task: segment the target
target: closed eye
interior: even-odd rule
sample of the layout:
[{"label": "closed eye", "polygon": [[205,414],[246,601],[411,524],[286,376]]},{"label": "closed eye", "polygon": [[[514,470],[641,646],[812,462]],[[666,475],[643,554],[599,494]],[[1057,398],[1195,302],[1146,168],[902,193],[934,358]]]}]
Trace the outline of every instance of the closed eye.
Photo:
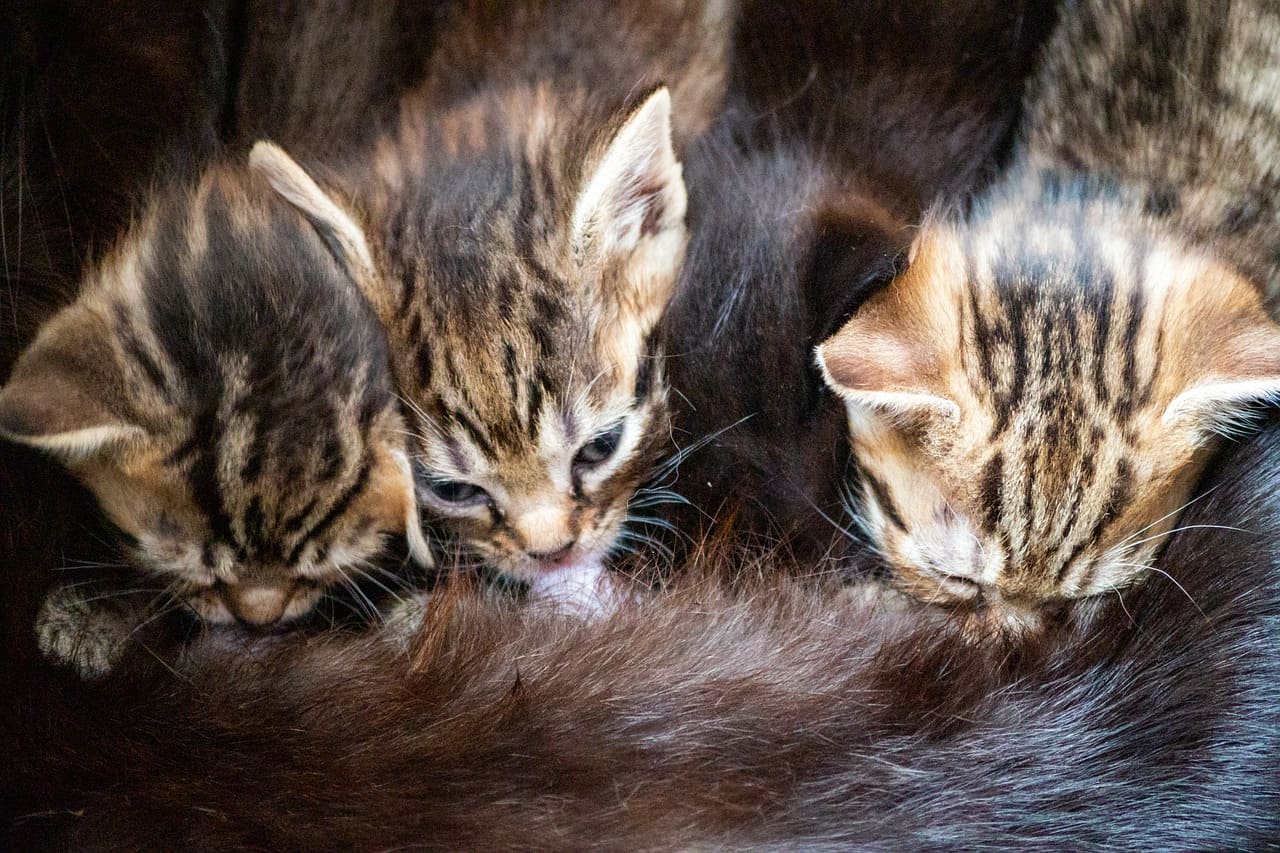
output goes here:
[{"label": "closed eye", "polygon": [[574,458],[572,465],[575,472],[580,472],[592,469],[612,457],[616,451],[621,439],[625,423],[619,423],[605,432],[599,434],[580,448]]}]

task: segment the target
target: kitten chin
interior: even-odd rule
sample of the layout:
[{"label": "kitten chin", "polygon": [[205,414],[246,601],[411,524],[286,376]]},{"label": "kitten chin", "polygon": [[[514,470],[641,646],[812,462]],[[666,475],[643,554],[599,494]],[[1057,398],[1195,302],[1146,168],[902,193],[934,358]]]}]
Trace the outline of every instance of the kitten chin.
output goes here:
[{"label": "kitten chin", "polygon": [[639,592],[627,578],[609,570],[602,561],[589,561],[558,569],[538,573],[528,583],[527,599],[536,606],[551,607],[570,615],[587,619],[608,617],[629,604],[639,601]]}]

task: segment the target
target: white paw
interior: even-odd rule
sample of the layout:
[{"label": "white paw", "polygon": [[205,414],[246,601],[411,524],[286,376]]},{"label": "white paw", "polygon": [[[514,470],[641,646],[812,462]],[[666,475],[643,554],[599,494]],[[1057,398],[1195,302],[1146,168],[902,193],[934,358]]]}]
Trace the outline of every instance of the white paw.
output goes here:
[{"label": "white paw", "polygon": [[93,586],[83,588],[61,587],[54,590],[46,597],[36,623],[37,643],[42,654],[51,662],[71,667],[86,681],[107,675],[119,660],[137,623],[117,606],[95,606],[96,602],[86,600],[102,592]]},{"label": "white paw", "polygon": [[843,591],[844,597],[853,604],[866,607],[874,607],[893,612],[907,610],[913,603],[908,596],[884,581],[869,579],[854,582],[846,586]]}]

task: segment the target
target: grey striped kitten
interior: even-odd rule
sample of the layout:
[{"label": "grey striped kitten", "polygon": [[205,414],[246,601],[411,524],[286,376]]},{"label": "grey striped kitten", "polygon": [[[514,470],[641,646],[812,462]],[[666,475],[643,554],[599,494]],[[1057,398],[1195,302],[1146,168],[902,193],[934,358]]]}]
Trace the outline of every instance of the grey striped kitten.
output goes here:
[{"label": "grey striped kitten", "polygon": [[1280,205],[1280,6],[1255,0],[1210,5],[1182,0],[1086,0],[1066,11],[1030,98],[1023,145],[1011,173],[965,215],[933,215],[914,244],[908,269],[817,351],[828,384],[846,403],[853,446],[862,468],[863,525],[891,568],[895,585],[919,598],[955,608],[976,636],[1023,632],[1047,625],[1047,615],[1074,599],[1111,592],[1146,576],[1219,441],[1244,429],[1259,404],[1280,396],[1280,330],[1269,315],[1280,295]]},{"label": "grey striped kitten", "polygon": [[90,676],[108,671],[139,622],[170,606],[186,606],[212,624],[236,621],[259,628],[279,626],[308,613],[327,587],[343,582],[382,549],[387,534],[407,535],[412,553],[426,560],[406,448],[405,428],[391,386],[384,336],[352,276],[367,274],[366,248],[350,239],[350,222],[335,205],[305,217],[276,196],[261,176],[241,166],[211,167],[194,186],[163,190],[119,244],[86,276],[79,299],[50,320],[18,362],[0,397],[0,434],[52,454],[93,491],[108,519],[119,529],[137,567],[163,587],[163,595],[126,595],[128,589],[57,587],[46,603],[38,628],[42,651]]}]

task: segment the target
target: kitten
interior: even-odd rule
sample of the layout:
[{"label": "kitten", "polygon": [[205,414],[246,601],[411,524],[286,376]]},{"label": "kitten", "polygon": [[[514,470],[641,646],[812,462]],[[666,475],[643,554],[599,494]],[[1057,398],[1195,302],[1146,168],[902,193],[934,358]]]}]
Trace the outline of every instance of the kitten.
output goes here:
[{"label": "kitten", "polygon": [[[1280,18],[1257,3],[1233,3],[1229,15],[1191,3],[1160,0],[1146,3],[1085,2],[1065,14],[1031,103],[1029,141],[1009,176],[966,214],[929,220],[913,246],[908,270],[874,298],[816,353],[827,383],[845,401],[853,450],[862,467],[865,524],[893,571],[896,586],[921,599],[960,608],[977,634],[1031,631],[1073,599],[1115,591],[1146,575],[1221,437],[1239,434],[1258,405],[1280,396],[1280,329],[1266,312],[1268,281],[1237,253],[1246,244],[1258,257],[1272,258],[1280,244],[1254,229],[1241,244],[1229,224],[1209,233],[1187,223],[1203,200],[1263,203],[1236,190],[1280,166],[1280,156],[1256,141],[1280,129],[1275,71],[1280,65]],[[1067,132],[1082,123],[1080,104],[1094,105],[1094,133]],[[1162,177],[1195,175],[1184,194],[1169,190]],[[1077,146],[1105,138],[1108,143],[1085,157]]]},{"label": "kitten", "polygon": [[[646,538],[627,529],[629,503],[651,469],[667,433],[666,384],[654,329],[673,292],[686,244],[686,193],[677,151],[708,124],[722,94],[731,6],[721,0],[676,6],[627,3],[565,4],[528,0],[516,3],[461,3],[444,25],[422,89],[407,97],[398,120],[374,147],[367,162],[345,167],[351,195],[361,199],[382,290],[368,294],[390,336],[393,369],[414,434],[420,502],[464,548],[498,571],[532,585],[534,596],[589,600],[611,556]],[[278,189],[295,198],[308,197],[306,172],[281,168]]]},{"label": "kitten", "polygon": [[681,462],[673,484],[690,504],[672,504],[663,517],[695,535],[713,525],[730,525],[758,543],[784,540],[793,553],[847,567],[859,545],[840,529],[848,455],[844,408],[826,391],[812,359],[812,348],[840,327],[862,299],[891,279],[924,210],[935,201],[968,193],[1009,149],[1023,83],[1045,33],[1046,0],[966,0],[948,3],[943,17],[932,0],[814,0],[801,4],[756,0],[745,4],[736,36],[731,95],[737,102],[687,156],[685,174],[695,206],[687,261],[663,327],[675,433],[691,451]]},{"label": "kitten", "polygon": [[380,551],[387,533],[405,534],[413,554],[426,559],[399,410],[391,387],[385,339],[351,276],[364,274],[363,247],[346,239],[345,215],[335,208],[304,218],[273,195],[265,179],[239,166],[210,167],[195,186],[163,190],[117,247],[87,274],[79,298],[44,326],[0,392],[0,435],[52,454],[91,489],[141,571],[167,584],[165,599],[122,605],[120,597],[75,587],[56,588],[46,603],[39,628],[42,650],[92,676],[108,670],[141,617],[172,599],[211,624],[238,621],[259,628],[279,626],[306,614],[326,590]]}]

